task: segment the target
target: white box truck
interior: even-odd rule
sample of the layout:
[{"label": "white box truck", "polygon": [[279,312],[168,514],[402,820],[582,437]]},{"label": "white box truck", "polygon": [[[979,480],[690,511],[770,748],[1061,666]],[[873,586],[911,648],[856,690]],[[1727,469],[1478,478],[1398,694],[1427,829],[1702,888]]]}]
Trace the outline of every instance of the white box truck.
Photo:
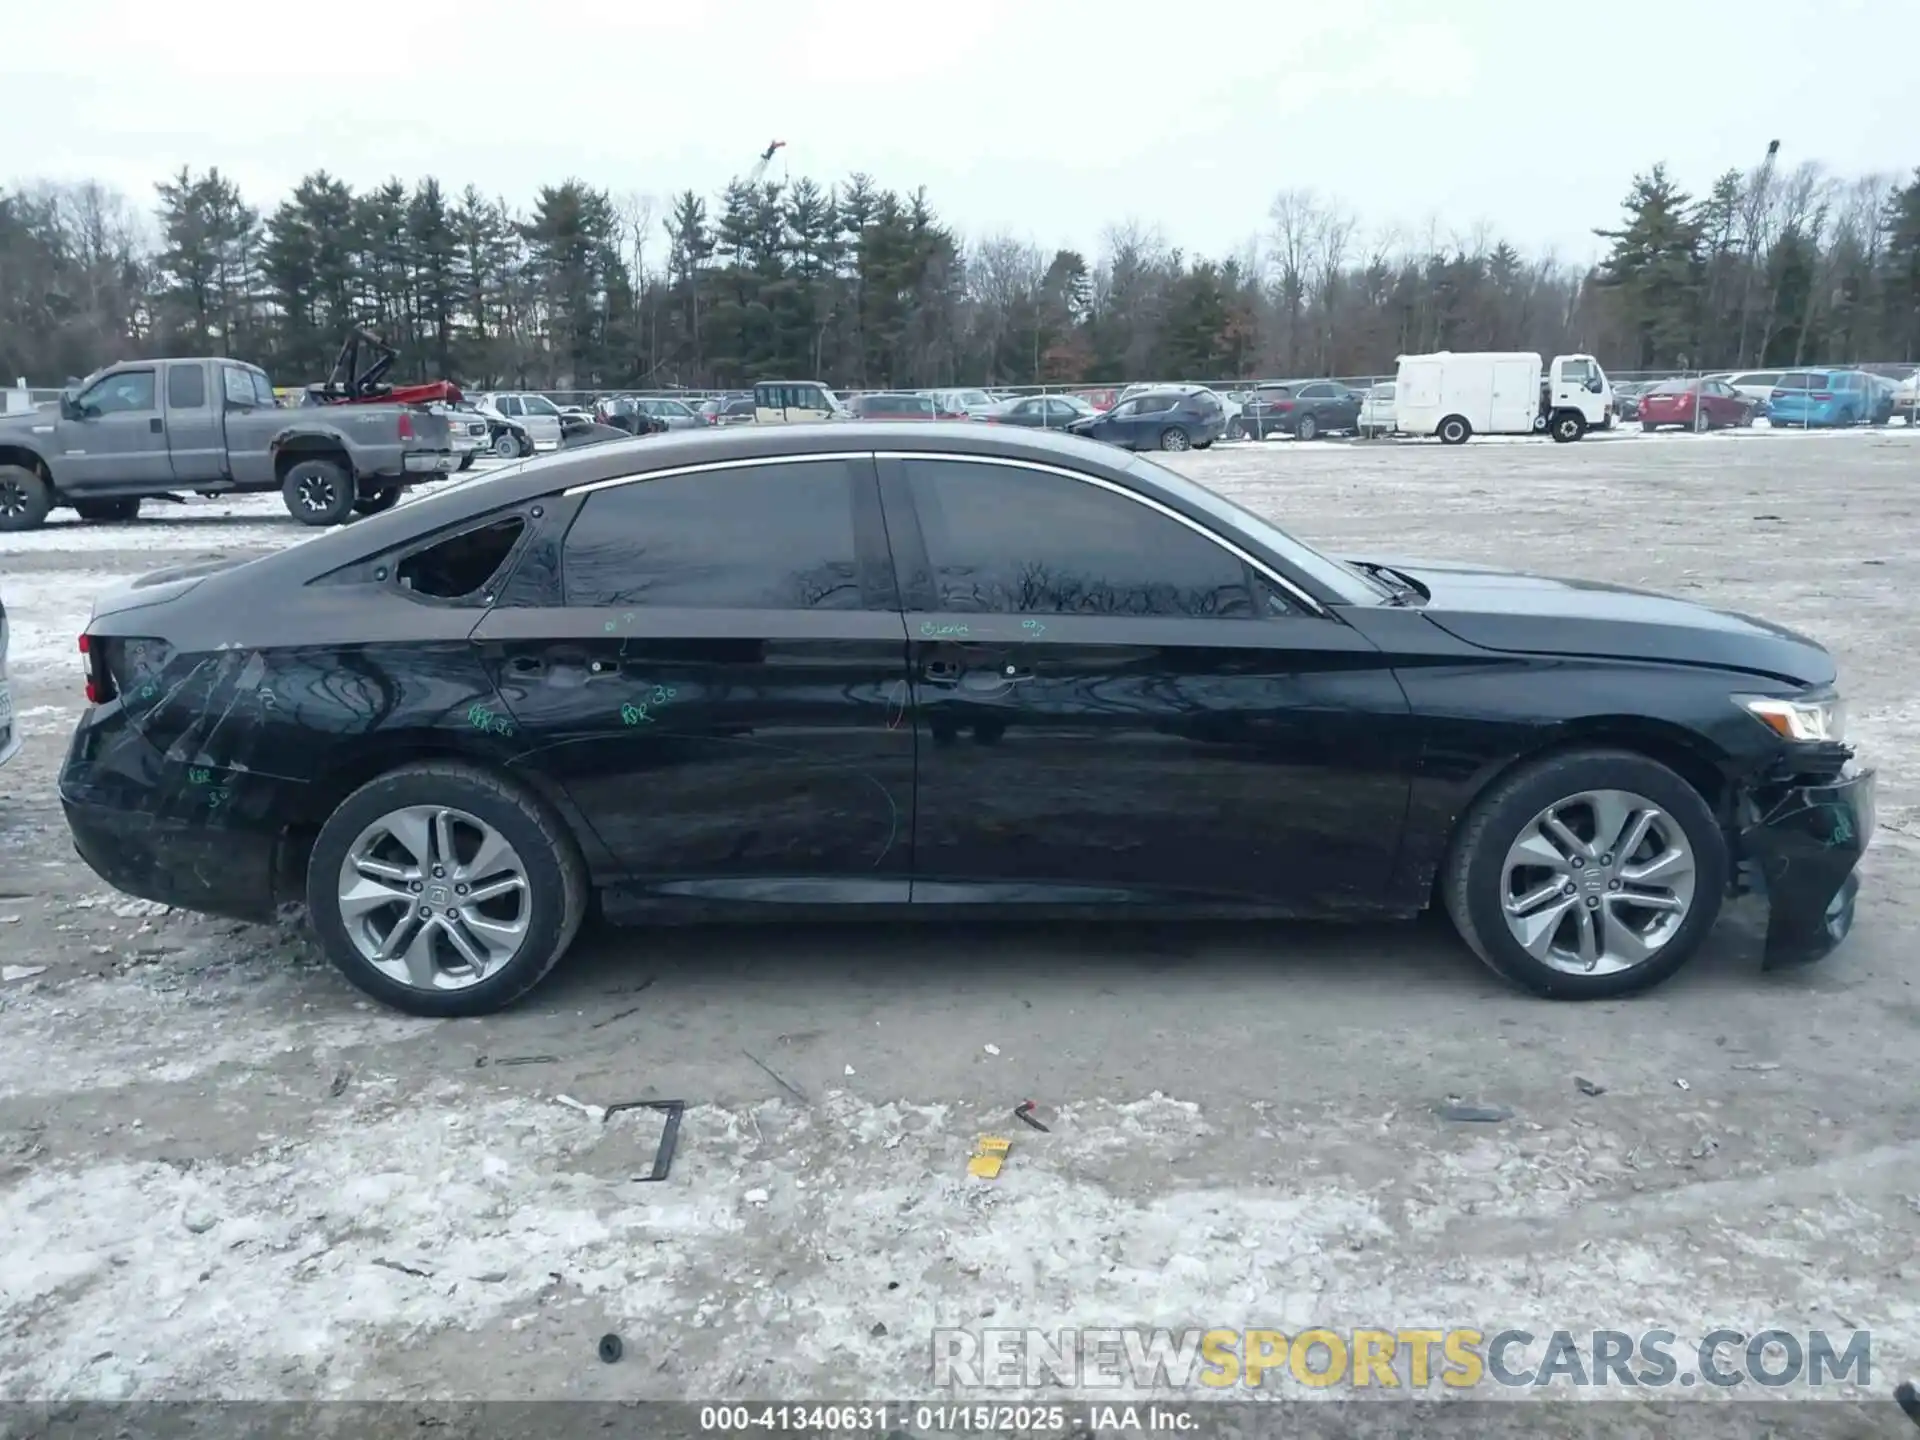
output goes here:
[{"label": "white box truck", "polygon": [[1442,352],[1400,358],[1395,384],[1395,420],[1400,431],[1411,436],[1436,436],[1445,444],[1462,444],[1474,434],[1550,434],[1558,443],[1578,440],[1591,428],[1611,428],[1614,412],[1611,386],[1597,359],[1587,355],[1557,355],[1547,367],[1539,354],[1528,352]]}]

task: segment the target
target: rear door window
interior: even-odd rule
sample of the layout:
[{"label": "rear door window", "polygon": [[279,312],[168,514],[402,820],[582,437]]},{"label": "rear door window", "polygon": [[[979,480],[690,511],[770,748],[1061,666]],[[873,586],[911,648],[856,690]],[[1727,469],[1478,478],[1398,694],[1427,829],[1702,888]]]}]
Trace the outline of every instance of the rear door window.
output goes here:
[{"label": "rear door window", "polygon": [[866,608],[858,578],[853,508],[857,472],[845,462],[808,459],[640,481],[590,495],[566,537],[562,559],[566,605],[586,608],[669,607],[704,609],[845,610]]},{"label": "rear door window", "polygon": [[197,363],[172,365],[168,370],[167,383],[167,404],[170,409],[200,409],[206,407],[207,391],[204,366]]},{"label": "rear door window", "polygon": [[1813,372],[1798,371],[1782,373],[1775,388],[1806,391],[1824,387],[1825,376],[1816,376]]}]

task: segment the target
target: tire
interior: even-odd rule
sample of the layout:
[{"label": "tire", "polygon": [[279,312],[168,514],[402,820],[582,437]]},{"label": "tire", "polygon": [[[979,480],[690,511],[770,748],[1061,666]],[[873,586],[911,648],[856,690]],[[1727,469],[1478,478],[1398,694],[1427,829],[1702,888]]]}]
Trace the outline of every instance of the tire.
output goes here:
[{"label": "tire", "polygon": [[[324,951],[352,984],[372,996],[409,1014],[436,1017],[475,1016],[497,1012],[523,997],[559,962],[575,939],[590,903],[586,865],[564,824],[540,798],[485,771],[456,762],[432,761],[405,766],[364,784],[337,807],[320,830],[309,859],[306,887],[309,916]],[[459,988],[428,988],[400,981],[364,955],[341,909],[342,873],[356,844],[385,817],[413,807],[450,810],[466,818],[454,830],[471,836],[467,820],[487,826],[510,847],[520,866],[521,890],[506,897],[525,929],[508,958]],[[399,900],[386,910],[371,910],[361,917],[375,925],[413,923],[413,934],[421,928],[410,901]],[[428,942],[439,951],[436,977],[449,979],[447,961],[457,953],[439,937]],[[445,895],[449,912],[472,909]],[[431,886],[433,877],[423,875],[420,885]]]},{"label": "tire", "polygon": [[1253,437],[1244,421],[1236,419],[1231,426],[1230,438],[1237,440],[1247,440]]},{"label": "tire", "polygon": [[1556,443],[1571,443],[1579,440],[1586,432],[1587,426],[1583,417],[1574,411],[1563,411],[1554,417],[1551,424],[1551,436]]},{"label": "tire", "polygon": [[529,436],[521,435],[518,439],[518,458],[531,458],[536,452],[536,447]]},{"label": "tire", "polygon": [[1181,452],[1191,448],[1188,432],[1180,426],[1169,426],[1161,432],[1158,438],[1158,448],[1163,451]]},{"label": "tire", "polygon": [[1295,428],[1295,438],[1302,441],[1312,441],[1318,437],[1319,431],[1317,421],[1313,415],[1309,414],[1301,417]]},{"label": "tire", "polygon": [[141,505],[140,497],[93,501],[76,501],[73,506],[83,522],[106,523],[130,521],[138,517]]},{"label": "tire", "polygon": [[511,431],[503,430],[492,440],[491,452],[497,459],[508,460],[520,457],[520,449],[518,437]]},{"label": "tire", "polygon": [[[1465,943],[1485,963],[1509,981],[1548,998],[1579,1000],[1625,995],[1648,989],[1671,976],[1694,954],[1718,916],[1730,866],[1725,841],[1707,801],[1687,781],[1662,764],[1631,751],[1586,749],[1546,757],[1497,782],[1475,802],[1455,837],[1441,871],[1440,899]],[[1509,852],[1547,809],[1594,791],[1626,792],[1664,814],[1651,833],[1663,839],[1662,825],[1680,836],[1692,854],[1691,889],[1680,919],[1644,959],[1622,968],[1584,973],[1568,972],[1529,952],[1509,927],[1504,906],[1511,887],[1547,889],[1551,873],[1530,871],[1508,877]],[[1592,858],[1566,873],[1568,886],[1589,884],[1584,876],[1598,874],[1593,891],[1575,898],[1544,938],[1548,946],[1578,934],[1581,898],[1604,917],[1615,916],[1614,883],[1599,889],[1606,872]],[[1659,923],[1651,913],[1627,905],[1631,922]],[[1622,921],[1608,918],[1603,929],[1612,936]],[[1558,905],[1560,898],[1548,891],[1548,902],[1537,914]]]},{"label": "tire", "polygon": [[1651,422],[1641,421],[1641,428],[1644,433],[1649,434],[1656,433],[1659,427],[1655,424]]},{"label": "tire", "polygon": [[352,507],[353,514],[368,516],[384,512],[397,504],[402,492],[399,487],[386,487],[354,500]]},{"label": "tire", "polygon": [[463,455],[457,467],[457,471],[462,472],[470,470],[475,463],[478,451],[474,450]]},{"label": "tire", "polygon": [[36,473],[20,466],[0,465],[0,532],[17,532],[37,528],[44,523],[52,506],[52,494],[47,484]]},{"label": "tire", "polygon": [[316,458],[299,461],[289,468],[282,485],[283,500],[290,514],[303,524],[317,527],[344,524],[352,513],[356,498],[355,482],[345,466],[333,459]]},{"label": "tire", "polygon": [[1435,433],[1444,445],[1462,445],[1470,438],[1472,431],[1469,422],[1463,417],[1455,415],[1444,418],[1440,423]]}]

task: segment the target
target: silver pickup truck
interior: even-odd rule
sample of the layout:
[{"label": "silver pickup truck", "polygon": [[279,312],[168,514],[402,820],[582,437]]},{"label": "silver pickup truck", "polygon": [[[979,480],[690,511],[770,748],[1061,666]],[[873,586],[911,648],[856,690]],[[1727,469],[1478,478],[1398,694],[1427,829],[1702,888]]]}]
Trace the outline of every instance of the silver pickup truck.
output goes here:
[{"label": "silver pickup truck", "polygon": [[391,507],[407,485],[447,475],[457,466],[447,419],[423,406],[375,402],[281,406],[264,371],[242,362],[216,358],[137,361],[107,367],[68,390],[57,404],[0,417],[0,532],[37,528],[54,506],[72,506],[87,520],[132,520],[144,498],[191,490],[206,495],[280,490],[293,517],[308,525],[332,525]]}]

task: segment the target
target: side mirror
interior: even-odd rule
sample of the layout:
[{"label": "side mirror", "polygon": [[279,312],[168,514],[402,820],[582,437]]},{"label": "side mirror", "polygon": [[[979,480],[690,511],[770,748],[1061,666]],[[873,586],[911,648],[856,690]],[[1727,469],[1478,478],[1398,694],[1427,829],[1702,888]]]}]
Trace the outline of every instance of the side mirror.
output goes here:
[{"label": "side mirror", "polygon": [[78,421],[84,418],[83,412],[71,390],[61,393],[59,402],[60,412],[63,419]]}]

